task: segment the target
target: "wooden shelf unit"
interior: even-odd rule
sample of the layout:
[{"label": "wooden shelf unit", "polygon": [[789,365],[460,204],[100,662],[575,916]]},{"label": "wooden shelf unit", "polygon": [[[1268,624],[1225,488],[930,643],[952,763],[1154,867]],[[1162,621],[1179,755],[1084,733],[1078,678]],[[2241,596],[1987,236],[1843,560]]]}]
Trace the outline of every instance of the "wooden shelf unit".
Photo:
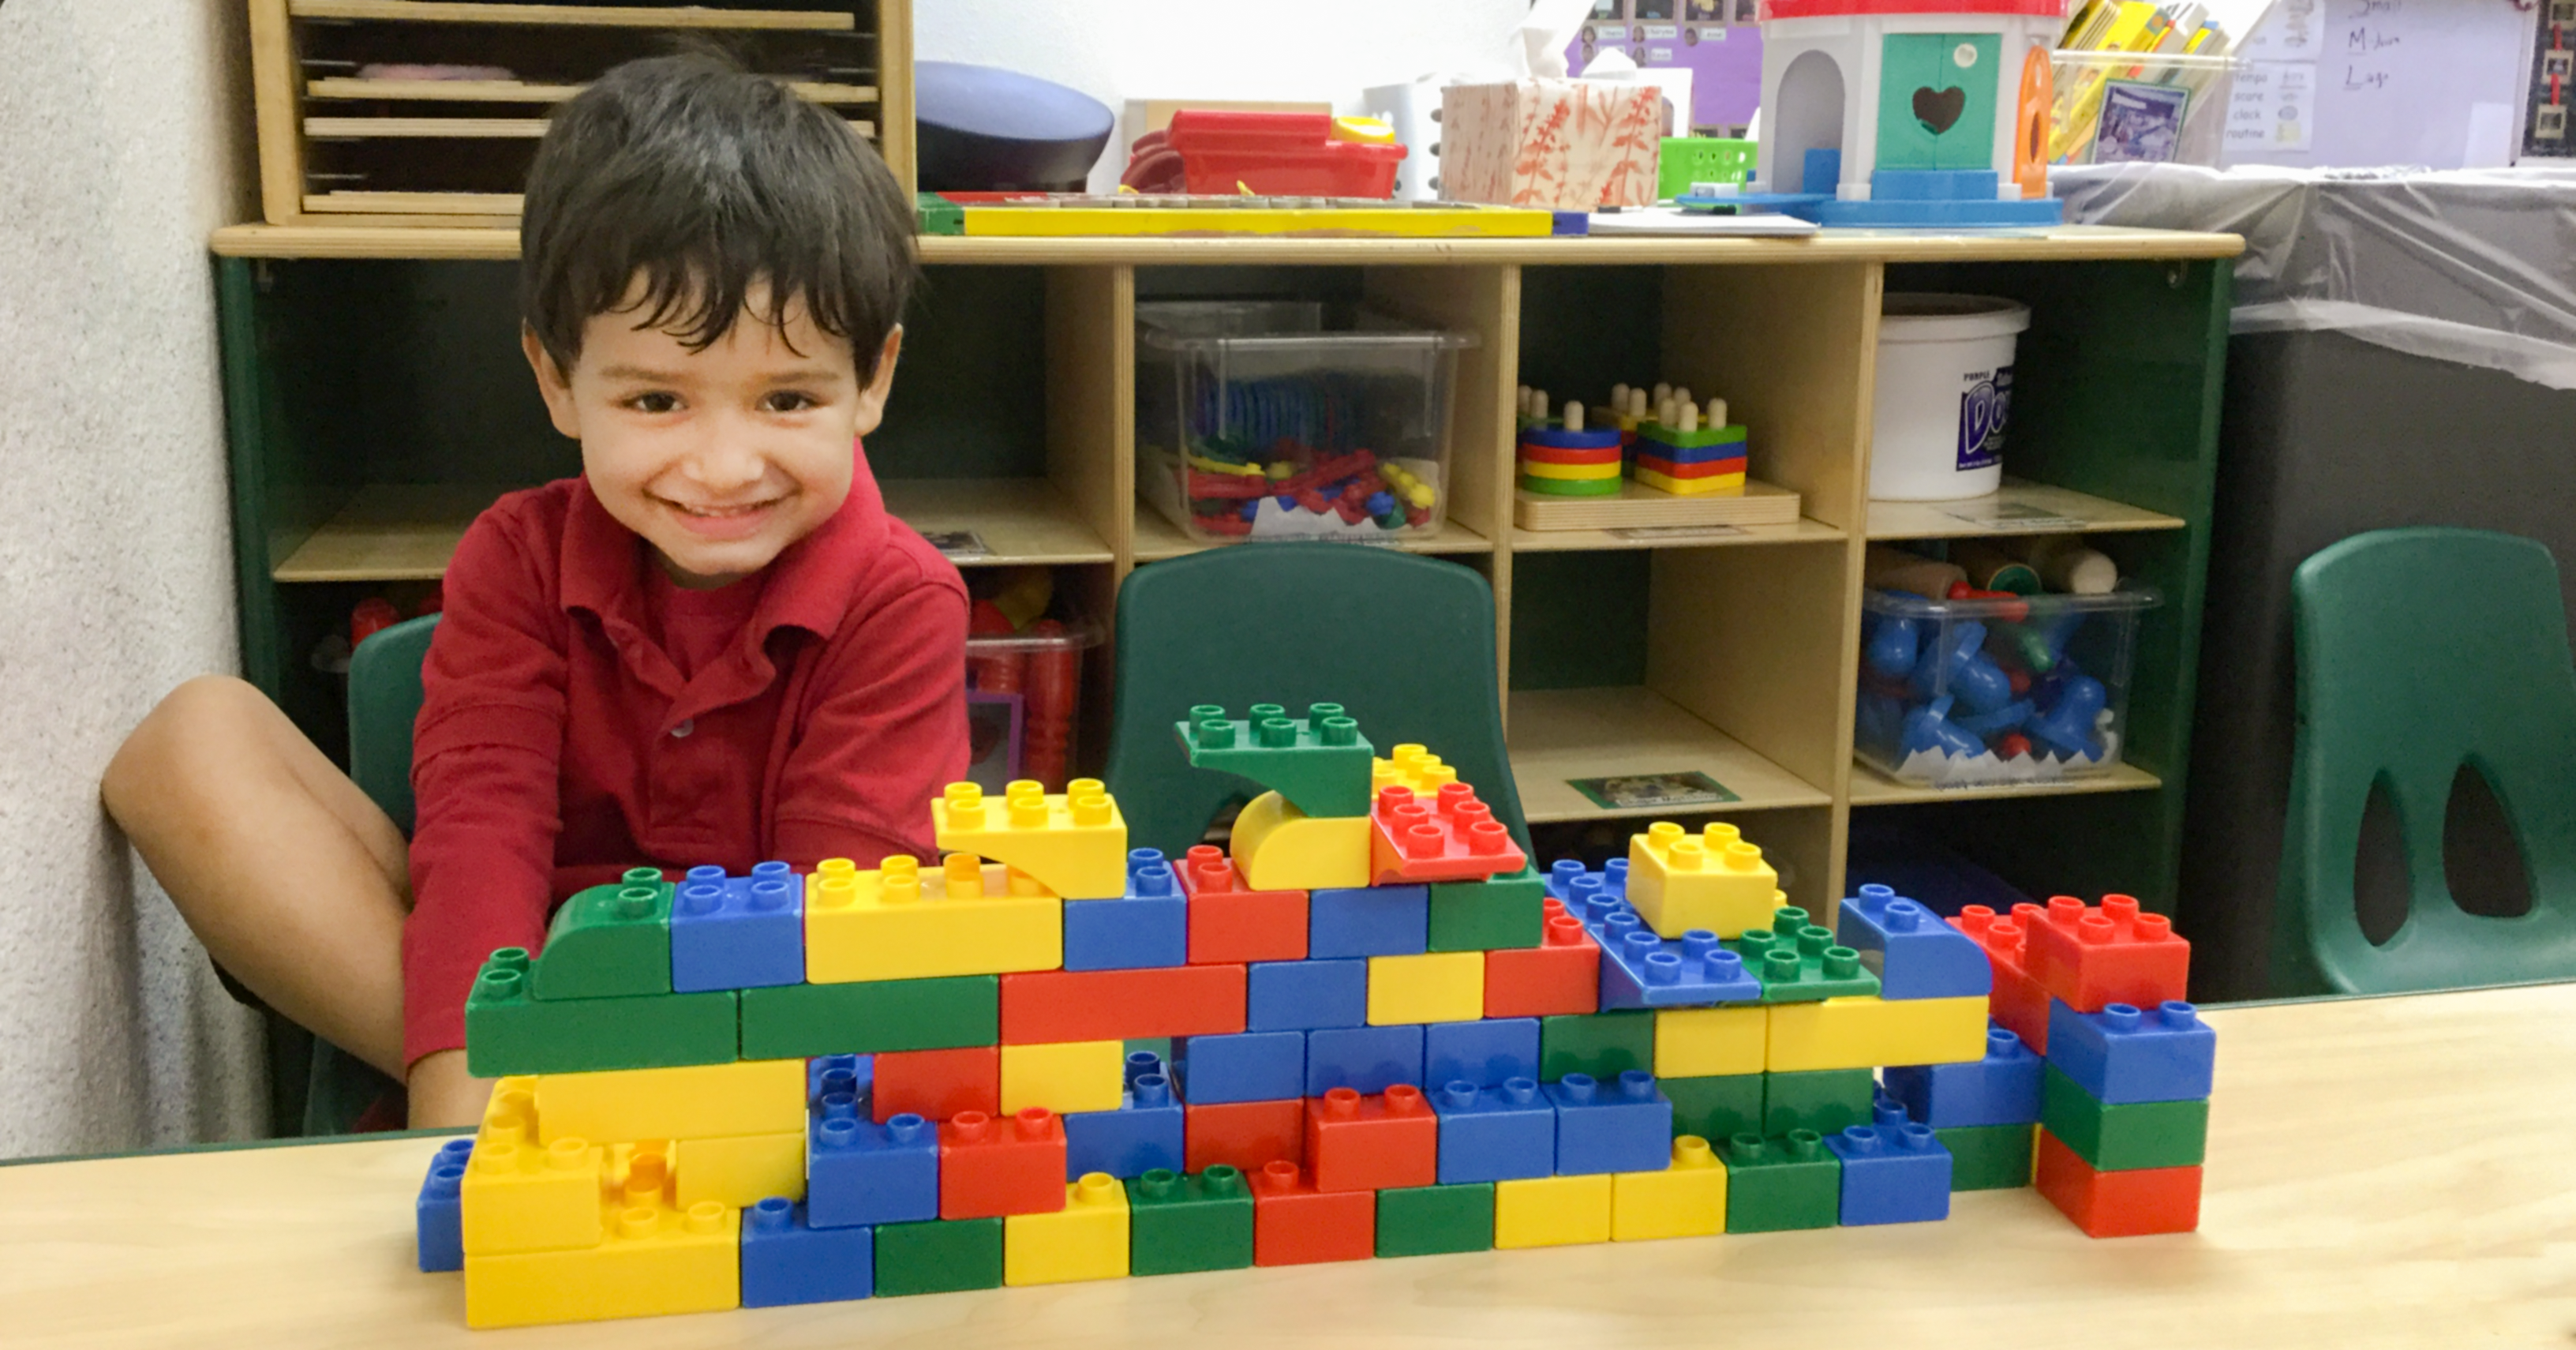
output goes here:
[{"label": "wooden shelf unit", "polygon": [[[1736,819],[1786,866],[1796,902],[1820,908],[1840,894],[1852,810],[1870,806],[1936,830],[1979,862],[2040,893],[2122,890],[2171,907],[2205,568],[2232,236],[2069,230],[1959,237],[1829,234],[1813,241],[931,240],[900,381],[868,454],[895,514],[925,530],[974,530],[989,553],[962,565],[1050,564],[1088,610],[1106,619],[1126,573],[1200,548],[1136,496],[1133,321],[1137,296],[1219,284],[1241,295],[1325,291],[1479,337],[1458,366],[1448,528],[1411,549],[1475,569],[1493,585],[1513,772],[1532,823],[1617,830],[1646,815]],[[512,230],[241,226],[218,234],[247,673],[330,749],[341,695],[304,657],[373,586],[435,576],[467,519],[500,488],[578,471],[577,456],[548,428],[516,350]],[[2008,532],[2035,511],[2090,521],[2099,546],[2166,598],[2141,621],[2125,765],[2109,775],[2042,787],[1942,792],[1901,787],[1852,762],[1863,553],[1871,539],[1929,539]],[[1752,430],[1756,474],[1803,495],[1795,525],[1632,539],[1608,531],[1534,532],[1510,527],[1513,386],[1524,380],[1568,395],[1661,378],[1726,397]],[[1904,506],[1866,501],[1870,390],[1880,297],[1891,288],[2011,294],[2035,310],[2019,356],[2008,512],[1983,529],[1972,505]],[[1685,813],[1601,808],[1571,781],[1668,772],[1705,772],[1739,800]]]}]

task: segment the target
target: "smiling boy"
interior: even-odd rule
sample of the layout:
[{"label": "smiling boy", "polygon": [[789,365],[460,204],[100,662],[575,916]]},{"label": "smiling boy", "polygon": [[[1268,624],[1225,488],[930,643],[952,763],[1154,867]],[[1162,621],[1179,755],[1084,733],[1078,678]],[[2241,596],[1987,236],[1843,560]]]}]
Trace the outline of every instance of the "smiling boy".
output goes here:
[{"label": "smiling boy", "polygon": [[273,1007],[407,1083],[415,1126],[475,1120],[487,1088],[463,1070],[463,999],[485,954],[498,946],[540,947],[550,910],[569,894],[635,867],[717,863],[737,873],[766,858],[932,856],[921,804],[967,766],[962,663],[968,601],[957,571],[886,509],[856,441],[878,426],[893,379],[913,269],[909,212],[890,174],[837,117],[709,56],[638,61],[611,72],[557,113],[532,168],[522,222],[523,347],[555,428],[581,443],[583,476],[505,496],[473,523],[450,564],[413,744],[418,826],[407,847],[388,819],[249,685],[213,676],[182,685],[136,730],[107,772],[102,796],[219,964]]}]

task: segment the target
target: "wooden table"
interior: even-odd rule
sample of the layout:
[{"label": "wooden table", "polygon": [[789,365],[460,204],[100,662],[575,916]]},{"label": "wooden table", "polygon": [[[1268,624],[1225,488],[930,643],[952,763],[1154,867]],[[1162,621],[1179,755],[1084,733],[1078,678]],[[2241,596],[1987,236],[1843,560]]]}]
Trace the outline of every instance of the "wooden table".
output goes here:
[{"label": "wooden table", "polygon": [[2020,1347],[2559,1346],[2576,1336],[2576,984],[2213,1011],[2222,1040],[2201,1232],[2094,1243],[2029,1191],[1961,1195],[1947,1223],[1482,1254],[1120,1281],[484,1333],[462,1328],[459,1277],[414,1271],[410,1204],[435,1139],[247,1149],[0,1168],[0,1344],[23,1347],[598,1345],[638,1350],[669,1346],[1202,1346],[1236,1350],[1312,1344],[1546,1350],[1574,1347]]}]

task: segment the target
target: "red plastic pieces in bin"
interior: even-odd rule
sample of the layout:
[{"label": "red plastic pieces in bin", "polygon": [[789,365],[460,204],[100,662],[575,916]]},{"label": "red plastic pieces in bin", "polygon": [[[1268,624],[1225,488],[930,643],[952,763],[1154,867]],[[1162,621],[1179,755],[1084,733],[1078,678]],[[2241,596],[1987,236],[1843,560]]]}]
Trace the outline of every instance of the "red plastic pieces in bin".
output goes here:
[{"label": "red plastic pieces in bin", "polygon": [[1353,127],[1327,114],[1181,109],[1166,129],[1139,137],[1121,183],[1140,192],[1233,195],[1246,190],[1254,194],[1389,199],[1393,194],[1399,165],[1407,149],[1389,139],[1356,139]]}]

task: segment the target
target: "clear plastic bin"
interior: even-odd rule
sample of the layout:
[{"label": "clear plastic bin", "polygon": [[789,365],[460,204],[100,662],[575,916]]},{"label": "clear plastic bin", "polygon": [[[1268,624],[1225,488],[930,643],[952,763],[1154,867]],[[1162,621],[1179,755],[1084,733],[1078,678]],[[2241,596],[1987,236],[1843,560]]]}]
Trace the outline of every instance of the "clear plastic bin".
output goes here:
[{"label": "clear plastic bin", "polygon": [[1476,345],[1476,335],[1418,329],[1374,310],[1350,310],[1345,321],[1315,301],[1212,301],[1139,303],[1136,439],[1139,494],[1190,537],[1204,543],[1301,538],[1394,542],[1436,533],[1445,521],[1457,352]]},{"label": "clear plastic bin", "polygon": [[1042,619],[1015,633],[970,636],[967,641],[968,708],[972,749],[968,778],[989,792],[1001,793],[1012,779],[1036,779],[1051,792],[1063,792],[1077,755],[1084,653],[1103,641],[1099,627],[1078,615],[1068,620]]},{"label": "clear plastic bin", "polygon": [[2160,599],[2145,586],[2126,586],[2112,593],[1934,601],[1909,594],[1875,589],[1865,592],[1855,742],[1856,758],[1905,783],[1947,787],[2050,781],[2108,770],[2122,761],[2138,617]]}]

